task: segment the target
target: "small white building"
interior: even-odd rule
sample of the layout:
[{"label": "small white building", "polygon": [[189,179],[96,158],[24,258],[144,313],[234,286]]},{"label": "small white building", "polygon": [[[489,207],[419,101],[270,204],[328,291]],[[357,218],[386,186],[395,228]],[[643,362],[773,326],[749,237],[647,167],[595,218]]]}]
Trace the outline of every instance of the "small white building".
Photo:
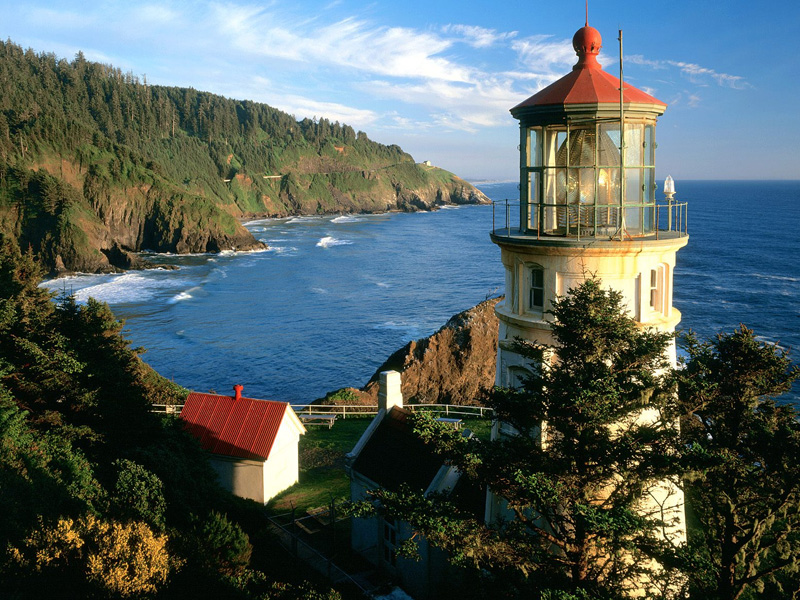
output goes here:
[{"label": "small white building", "polygon": [[241,396],[242,385],[235,385],[233,397],[192,392],[188,397],[180,414],[188,431],[198,439],[204,449],[211,453],[210,461],[221,485],[237,496],[265,503],[277,494],[297,482],[299,474],[298,449],[299,438],[306,430],[289,403],[245,398]]}]

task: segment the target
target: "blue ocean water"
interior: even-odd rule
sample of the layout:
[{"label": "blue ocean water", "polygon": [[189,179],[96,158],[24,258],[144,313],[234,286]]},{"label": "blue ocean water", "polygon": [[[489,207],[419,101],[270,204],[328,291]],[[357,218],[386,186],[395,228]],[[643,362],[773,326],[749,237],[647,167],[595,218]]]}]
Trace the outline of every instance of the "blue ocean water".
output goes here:
[{"label": "blue ocean water", "polygon": [[[432,334],[454,314],[502,292],[503,276],[499,249],[489,241],[493,210],[487,206],[466,206],[427,213],[309,217],[248,222],[247,227],[271,248],[262,252],[188,256],[158,255],[152,261],[177,265],[179,270],[154,270],[112,275],[82,275],[46,282],[51,289],[106,301],[126,324],[125,331],[133,345],[147,348],[144,359],[162,374],[193,390],[228,393],[236,382],[245,385],[245,395],[304,404],[342,386],[362,386],[388,356],[410,340]],[[682,328],[690,328],[705,338],[745,323],[766,340],[788,348],[800,348],[800,266],[797,241],[800,228],[800,182],[686,182],[678,182],[677,200],[689,202],[689,245],[679,252],[674,278],[674,304],[683,312]],[[494,200],[518,198],[515,182],[478,185]]]}]

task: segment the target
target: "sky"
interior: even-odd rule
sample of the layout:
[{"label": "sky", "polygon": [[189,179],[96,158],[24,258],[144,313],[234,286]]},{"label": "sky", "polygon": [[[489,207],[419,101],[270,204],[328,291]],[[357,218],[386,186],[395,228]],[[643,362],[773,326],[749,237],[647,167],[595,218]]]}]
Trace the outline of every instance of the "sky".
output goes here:
[{"label": "sky", "polygon": [[[427,2],[324,0],[160,0],[156,2],[97,0],[0,0],[0,36],[22,46],[71,60],[79,50],[90,60],[110,64],[155,84],[196,88],[229,97],[264,102],[298,117],[322,117],[348,124],[379,142],[399,145],[418,161],[428,160],[471,181],[511,181],[518,178],[518,124],[509,109],[570,71],[576,60],[570,39],[585,22],[584,0],[539,1],[431,0]],[[609,73],[619,75],[618,29],[623,29],[624,79],[670,105],[657,126],[657,178],[673,175],[680,193],[680,179],[800,179],[800,47],[797,43],[800,7],[796,0],[752,1],[673,0],[669,2],[590,1],[589,22],[604,38],[599,61]]]}]

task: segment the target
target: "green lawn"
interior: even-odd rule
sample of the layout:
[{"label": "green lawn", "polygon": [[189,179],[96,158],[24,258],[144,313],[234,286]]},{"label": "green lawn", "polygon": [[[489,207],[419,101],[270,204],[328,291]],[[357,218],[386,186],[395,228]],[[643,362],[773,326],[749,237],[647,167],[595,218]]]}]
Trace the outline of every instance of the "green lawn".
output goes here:
[{"label": "green lawn", "polygon": [[[310,509],[328,506],[333,498],[335,501],[348,500],[350,492],[349,479],[344,470],[344,456],[351,451],[371,421],[372,417],[349,418],[337,420],[332,428],[322,425],[308,425],[306,434],[300,438],[299,451],[300,472],[299,482],[272,499],[266,508],[274,515],[290,512],[294,506],[300,516]],[[469,429],[481,439],[489,439],[492,421],[485,419],[464,419],[463,427]]]},{"label": "green lawn", "polygon": [[344,470],[344,456],[351,451],[371,421],[372,417],[357,418],[337,419],[332,429],[322,425],[308,425],[306,434],[300,438],[299,451],[300,470],[299,482],[270,501],[268,508],[274,515],[290,511],[293,504],[299,514],[303,514],[309,509],[329,505],[332,498],[338,501],[349,499],[349,480]]}]

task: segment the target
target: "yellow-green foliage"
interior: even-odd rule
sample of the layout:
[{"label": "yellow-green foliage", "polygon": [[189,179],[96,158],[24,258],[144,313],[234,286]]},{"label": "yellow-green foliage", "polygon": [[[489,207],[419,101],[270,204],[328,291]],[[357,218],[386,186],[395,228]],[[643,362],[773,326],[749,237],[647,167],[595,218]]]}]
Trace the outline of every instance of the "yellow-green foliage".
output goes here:
[{"label": "yellow-green foliage", "polygon": [[55,568],[70,568],[83,571],[89,580],[93,581],[110,593],[124,597],[138,596],[155,592],[166,580],[170,570],[170,558],[167,549],[167,536],[156,534],[143,522],[121,523],[101,520],[92,515],[86,515],[78,519],[63,518],[50,527],[42,524],[25,540],[23,548],[12,548],[11,553],[21,566],[31,566],[38,572]]}]

